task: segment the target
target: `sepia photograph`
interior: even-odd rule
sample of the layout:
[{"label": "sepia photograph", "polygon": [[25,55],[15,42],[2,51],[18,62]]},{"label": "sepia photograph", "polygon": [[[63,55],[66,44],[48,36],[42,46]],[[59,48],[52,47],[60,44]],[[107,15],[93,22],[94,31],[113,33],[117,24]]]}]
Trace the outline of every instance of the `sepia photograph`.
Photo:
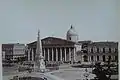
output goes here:
[{"label": "sepia photograph", "polygon": [[119,13],[119,0],[0,0],[0,47],[1,52],[0,57],[0,80],[119,80],[119,50],[120,34],[119,30],[120,30],[118,23]]}]

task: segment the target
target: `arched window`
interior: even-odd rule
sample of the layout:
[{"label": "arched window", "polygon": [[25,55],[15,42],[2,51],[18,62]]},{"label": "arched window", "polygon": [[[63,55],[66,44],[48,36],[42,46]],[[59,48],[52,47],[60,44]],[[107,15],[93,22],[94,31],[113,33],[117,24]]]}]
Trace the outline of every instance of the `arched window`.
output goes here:
[{"label": "arched window", "polygon": [[99,61],[99,56],[97,56],[97,61]]},{"label": "arched window", "polygon": [[108,59],[111,60],[111,56],[109,54]]},{"label": "arched window", "polygon": [[93,48],[91,48],[91,53],[93,53]]},{"label": "arched window", "polygon": [[84,58],[84,62],[88,62],[88,56],[84,55],[83,58]]},{"label": "arched window", "polygon": [[91,61],[94,61],[93,56],[91,56]]},{"label": "arched window", "polygon": [[99,48],[97,48],[97,53],[99,53]]}]

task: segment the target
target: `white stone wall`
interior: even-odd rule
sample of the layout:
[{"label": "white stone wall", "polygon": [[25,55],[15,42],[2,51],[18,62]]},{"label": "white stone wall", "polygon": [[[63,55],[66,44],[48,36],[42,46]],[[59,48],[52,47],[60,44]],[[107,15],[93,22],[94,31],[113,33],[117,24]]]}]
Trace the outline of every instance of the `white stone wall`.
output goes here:
[{"label": "white stone wall", "polygon": [[78,36],[76,35],[67,35],[67,40],[75,42],[78,42]]},{"label": "white stone wall", "polygon": [[22,57],[24,54],[25,56],[25,45],[23,44],[14,44],[13,53],[13,58]]},{"label": "white stone wall", "polygon": [[82,47],[82,45],[76,45],[78,44],[75,45],[76,51],[76,52],[79,51],[81,51]]}]

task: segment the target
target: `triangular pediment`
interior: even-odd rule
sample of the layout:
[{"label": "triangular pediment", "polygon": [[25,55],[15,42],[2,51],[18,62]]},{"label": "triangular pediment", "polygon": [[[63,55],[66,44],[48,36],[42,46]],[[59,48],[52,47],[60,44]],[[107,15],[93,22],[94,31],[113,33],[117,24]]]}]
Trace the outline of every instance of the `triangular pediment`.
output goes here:
[{"label": "triangular pediment", "polygon": [[[46,45],[74,45],[75,43],[74,42],[63,39],[54,37],[48,37],[41,40],[43,46]],[[34,42],[27,44],[29,45],[36,45],[36,41]]]},{"label": "triangular pediment", "polygon": [[48,37],[43,39],[42,40],[42,44],[54,44],[52,45],[57,44],[73,44],[75,43],[64,39],[53,37]]}]

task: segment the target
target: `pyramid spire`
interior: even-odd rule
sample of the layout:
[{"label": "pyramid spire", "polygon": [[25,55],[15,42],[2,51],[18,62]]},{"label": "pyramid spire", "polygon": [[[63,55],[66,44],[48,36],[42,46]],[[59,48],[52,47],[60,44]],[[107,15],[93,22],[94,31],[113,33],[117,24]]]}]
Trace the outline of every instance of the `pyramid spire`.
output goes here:
[{"label": "pyramid spire", "polygon": [[35,70],[39,71],[43,71],[42,72],[45,70],[45,66],[44,57],[42,55],[42,46],[40,36],[40,30],[38,30],[37,44],[36,49],[36,54],[35,61],[34,70],[37,71]]},{"label": "pyramid spire", "polygon": [[42,55],[42,48],[40,36],[40,30],[38,30],[38,34],[37,41],[37,45],[36,54],[40,54],[41,57]]},{"label": "pyramid spire", "polygon": [[72,24],[71,26],[71,30],[73,28]]}]

